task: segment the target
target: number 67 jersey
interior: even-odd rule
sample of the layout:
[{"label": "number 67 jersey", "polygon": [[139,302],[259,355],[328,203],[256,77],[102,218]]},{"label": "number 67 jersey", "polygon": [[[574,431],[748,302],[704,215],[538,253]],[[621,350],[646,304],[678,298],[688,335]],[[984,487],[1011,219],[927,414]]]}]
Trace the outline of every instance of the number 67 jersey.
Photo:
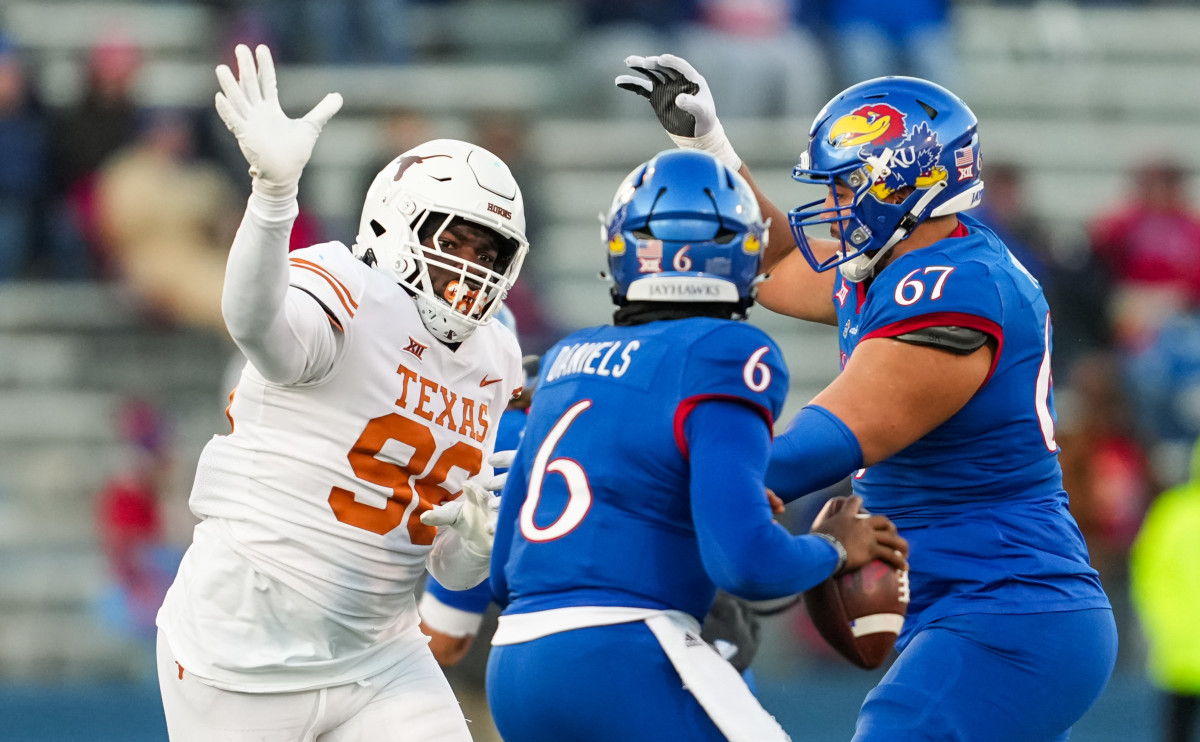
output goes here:
[{"label": "number 67 jersey", "polygon": [[516,336],[496,321],[479,327],[454,351],[427,333],[412,299],[402,288],[359,261],[339,242],[292,252],[288,296],[337,332],[297,333],[307,349],[323,338],[341,338],[327,365],[295,384],[272,384],[247,363],[229,409],[232,433],[212,438],[201,455],[189,504],[201,522],[157,620],[180,664],[199,679],[225,689],[254,692],[296,691],[362,679],[396,661],[396,653],[381,650],[420,640],[413,594],[438,530],[420,523],[419,514],[459,493],[466,479],[482,472],[495,441],[496,422],[523,378]]},{"label": "number 67 jersey", "polygon": [[963,408],[919,440],[885,460],[855,474],[852,485],[868,510],[889,516],[910,544],[911,603],[899,647],[921,626],[940,617],[965,613],[1027,613],[1032,605],[1045,612],[1109,607],[1097,574],[1090,565],[1087,548],[1069,509],[1058,460],[1050,360],[1052,348],[1050,311],[1040,286],[986,226],[962,214],[956,235],[902,255],[884,268],[866,291],[839,278],[835,292],[843,366],[863,339],[899,337],[929,327],[962,326],[986,333],[996,344],[990,375]]}]

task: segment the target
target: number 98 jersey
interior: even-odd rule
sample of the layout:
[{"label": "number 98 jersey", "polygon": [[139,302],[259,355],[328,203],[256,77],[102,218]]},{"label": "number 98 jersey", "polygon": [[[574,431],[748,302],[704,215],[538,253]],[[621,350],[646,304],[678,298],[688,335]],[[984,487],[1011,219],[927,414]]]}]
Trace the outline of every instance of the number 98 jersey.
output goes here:
[{"label": "number 98 jersey", "polygon": [[[708,609],[716,589],[704,569],[692,524],[688,454],[684,426],[691,409],[708,399],[734,400],[758,410],[769,427],[780,412],[788,385],[786,366],[775,343],[758,328],[743,323],[709,318],[693,318],[627,326],[607,326],[579,331],[546,353],[526,429],[504,493],[499,538],[511,533],[509,544],[496,544],[496,555],[509,554],[502,568],[508,588],[508,614],[572,606],[616,606],[678,609],[700,618]],[[510,497],[521,502],[515,524],[507,519],[515,506]]]},{"label": "number 98 jersey", "polygon": [[417,628],[414,592],[438,529],[420,523],[419,514],[459,493],[465,480],[483,471],[495,440],[496,422],[524,377],[515,335],[495,321],[480,327],[453,351],[428,333],[410,296],[402,288],[354,258],[344,244],[330,243],[292,252],[288,299],[337,330],[312,336],[342,338],[328,366],[292,384],[272,383],[248,363],[230,403],[231,433],[211,439],[201,455],[189,505],[201,520],[158,621],[179,661],[196,676],[231,690],[292,691],[356,680],[377,672],[395,657],[379,650]]}]

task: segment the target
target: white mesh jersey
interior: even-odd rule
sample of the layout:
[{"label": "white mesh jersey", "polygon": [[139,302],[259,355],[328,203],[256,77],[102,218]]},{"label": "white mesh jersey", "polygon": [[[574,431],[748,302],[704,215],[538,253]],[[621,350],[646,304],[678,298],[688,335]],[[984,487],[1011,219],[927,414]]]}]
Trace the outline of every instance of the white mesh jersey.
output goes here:
[{"label": "white mesh jersey", "polygon": [[479,328],[454,352],[427,332],[408,293],[356,259],[343,244],[330,243],[295,251],[290,258],[288,301],[296,301],[298,291],[319,302],[342,337],[330,368],[314,379],[292,385],[271,384],[248,363],[230,403],[231,434],[212,438],[201,455],[189,507],[202,520],[158,619],[180,665],[212,685],[233,690],[265,692],[305,690],[363,679],[395,660],[394,644],[421,642],[413,590],[422,573],[437,530],[420,523],[418,514],[458,493],[465,479],[486,469],[500,415],[523,379],[518,345],[512,333],[495,321]]}]

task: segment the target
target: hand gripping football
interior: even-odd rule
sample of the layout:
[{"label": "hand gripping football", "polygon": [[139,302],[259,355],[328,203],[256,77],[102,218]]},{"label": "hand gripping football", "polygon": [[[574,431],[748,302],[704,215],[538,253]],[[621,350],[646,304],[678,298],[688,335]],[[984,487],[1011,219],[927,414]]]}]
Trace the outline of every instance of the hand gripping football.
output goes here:
[{"label": "hand gripping football", "polygon": [[805,593],[804,601],[811,619],[821,636],[837,651],[854,664],[865,669],[876,669],[887,659],[902,628],[910,597],[908,570],[899,570],[879,560],[875,560],[858,569],[831,577]]}]

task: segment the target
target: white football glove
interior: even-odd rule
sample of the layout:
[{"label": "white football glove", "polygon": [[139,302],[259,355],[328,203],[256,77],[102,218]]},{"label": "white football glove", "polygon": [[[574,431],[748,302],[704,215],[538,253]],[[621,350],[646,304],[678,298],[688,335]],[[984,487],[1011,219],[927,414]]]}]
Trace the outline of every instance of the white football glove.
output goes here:
[{"label": "white football glove", "polygon": [[646,78],[629,75],[618,76],[615,81],[617,87],[633,92],[649,100],[661,124],[677,147],[705,150],[736,172],[740,169],[742,162],[730,144],[715,111],[715,103],[705,79],[685,60],[669,53],[651,57],[629,56],[624,60],[626,65]]},{"label": "white football glove", "polygon": [[462,494],[455,500],[435,506],[421,515],[420,520],[425,525],[439,527],[450,527],[456,530],[462,543],[467,550],[477,556],[486,558],[491,554],[498,517],[499,497],[486,489],[472,478],[464,483]]},{"label": "white football glove", "polygon": [[229,67],[223,64],[216,67],[216,74],[221,90],[215,97],[216,110],[228,128],[237,138],[240,148],[249,164],[255,192],[273,198],[292,198],[297,194],[300,176],[323,126],[342,106],[342,97],[337,93],[329,94],[301,119],[289,119],[282,110],[278,98],[275,69],[269,49],[261,44],[256,49],[257,63],[246,45],[240,44],[234,49],[238,64],[239,78],[235,79]]}]

